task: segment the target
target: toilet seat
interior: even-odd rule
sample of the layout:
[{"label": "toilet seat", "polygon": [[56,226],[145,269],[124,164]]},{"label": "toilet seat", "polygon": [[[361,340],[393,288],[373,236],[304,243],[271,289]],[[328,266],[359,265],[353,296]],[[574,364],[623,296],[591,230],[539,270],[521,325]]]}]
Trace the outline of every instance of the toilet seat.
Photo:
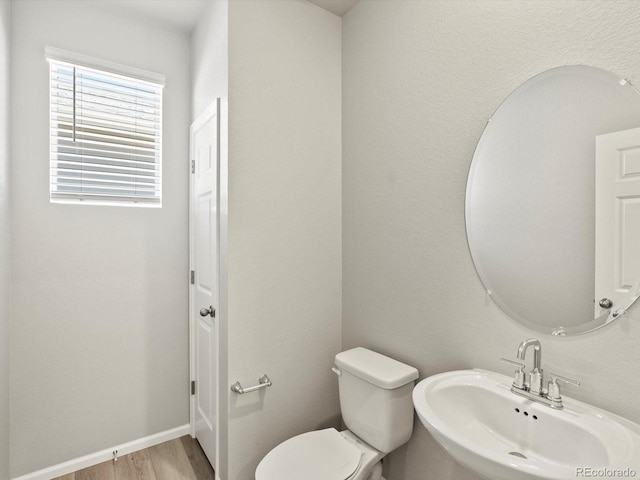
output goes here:
[{"label": "toilet seat", "polygon": [[345,480],[352,476],[360,465],[363,452],[352,443],[348,441],[334,428],[303,433],[280,444],[268,453],[258,465],[255,475],[256,480]]}]

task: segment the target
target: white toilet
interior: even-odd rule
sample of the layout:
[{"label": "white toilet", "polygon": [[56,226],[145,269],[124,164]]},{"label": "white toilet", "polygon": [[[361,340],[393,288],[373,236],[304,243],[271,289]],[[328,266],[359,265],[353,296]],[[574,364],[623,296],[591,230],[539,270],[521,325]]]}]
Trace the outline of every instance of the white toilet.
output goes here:
[{"label": "white toilet", "polygon": [[348,429],[340,432],[332,428],[304,433],[279,444],[264,457],[256,468],[255,480],[380,480],[382,472],[381,461],[383,457],[408,441],[413,430],[413,406],[411,396],[414,382],[418,377],[418,371],[412,367],[367,349],[360,347],[336,354],[334,372],[338,375],[340,405],[344,422]]}]

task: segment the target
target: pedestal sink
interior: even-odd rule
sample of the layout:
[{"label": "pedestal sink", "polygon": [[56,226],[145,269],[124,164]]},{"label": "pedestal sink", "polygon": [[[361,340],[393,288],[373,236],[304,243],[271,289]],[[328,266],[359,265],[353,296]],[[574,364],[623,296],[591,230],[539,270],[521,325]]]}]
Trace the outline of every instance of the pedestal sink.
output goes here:
[{"label": "pedestal sink", "polygon": [[565,396],[563,410],[555,410],[509,392],[513,378],[483,370],[462,370],[431,376],[418,383],[413,392],[413,404],[422,423],[435,439],[458,462],[487,480],[531,480],[535,479],[566,480],[580,478],[640,478],[640,426],[621,417]]}]

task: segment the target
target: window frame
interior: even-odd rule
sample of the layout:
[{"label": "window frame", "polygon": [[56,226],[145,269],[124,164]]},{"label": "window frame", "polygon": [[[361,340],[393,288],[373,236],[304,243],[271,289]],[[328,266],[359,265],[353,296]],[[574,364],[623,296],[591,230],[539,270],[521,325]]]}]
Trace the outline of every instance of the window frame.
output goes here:
[{"label": "window frame", "polygon": [[[44,51],[48,64],[52,62],[95,72],[106,77],[120,77],[124,80],[155,89],[158,96],[158,114],[159,118],[156,130],[158,137],[157,142],[153,144],[156,157],[154,165],[158,172],[157,185],[153,198],[138,198],[134,195],[126,194],[101,195],[97,193],[77,192],[61,192],[56,189],[57,181],[53,172],[57,172],[59,151],[54,146],[54,142],[58,142],[60,129],[59,125],[54,126],[54,113],[52,75],[53,68],[49,65],[49,142],[50,147],[49,160],[50,169],[49,174],[50,203],[99,205],[162,208],[162,202],[163,118],[163,88],[165,84],[165,76],[160,74],[92,57],[47,46]],[[109,160],[114,161],[118,157],[105,157],[107,166]],[[71,104],[76,105],[75,97]],[[131,130],[132,135],[137,133]]]}]

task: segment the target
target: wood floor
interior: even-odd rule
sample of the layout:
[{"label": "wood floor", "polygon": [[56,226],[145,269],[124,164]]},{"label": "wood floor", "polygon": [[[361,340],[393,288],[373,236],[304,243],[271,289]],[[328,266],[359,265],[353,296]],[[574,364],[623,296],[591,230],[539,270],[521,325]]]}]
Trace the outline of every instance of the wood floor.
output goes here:
[{"label": "wood floor", "polygon": [[136,452],[118,457],[118,461],[109,461],[58,478],[53,480],[214,480],[214,472],[198,442],[189,435]]}]

